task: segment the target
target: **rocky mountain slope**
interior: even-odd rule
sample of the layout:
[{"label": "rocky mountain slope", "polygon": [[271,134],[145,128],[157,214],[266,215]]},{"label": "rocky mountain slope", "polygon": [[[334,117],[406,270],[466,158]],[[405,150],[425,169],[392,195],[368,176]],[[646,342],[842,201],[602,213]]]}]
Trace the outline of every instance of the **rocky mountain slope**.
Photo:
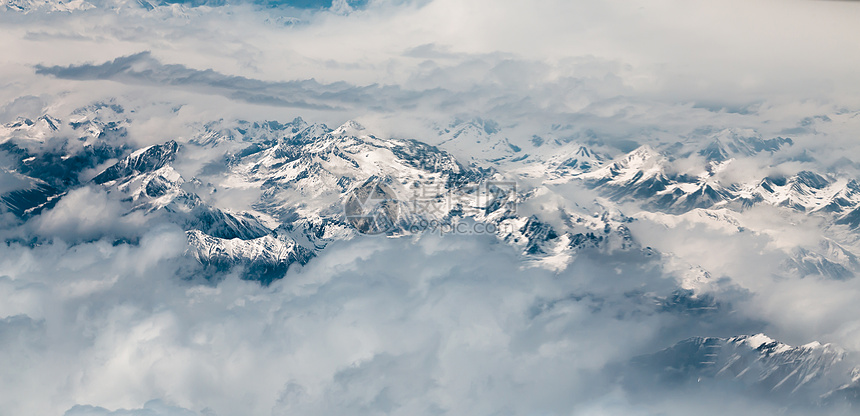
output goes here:
[{"label": "rocky mountain slope", "polygon": [[[860,362],[855,354],[850,354],[836,346],[814,342],[805,345],[794,347],[772,339],[763,334],[756,334],[727,338],[699,337],[687,339],[656,353],[635,358],[630,365],[637,375],[627,374],[633,389],[647,390],[647,382],[673,385],[677,388],[687,385],[705,383],[714,388],[741,388],[752,396],[765,397],[785,403],[824,405],[855,403],[860,380]],[[648,381],[644,383],[638,377],[643,375]]]}]

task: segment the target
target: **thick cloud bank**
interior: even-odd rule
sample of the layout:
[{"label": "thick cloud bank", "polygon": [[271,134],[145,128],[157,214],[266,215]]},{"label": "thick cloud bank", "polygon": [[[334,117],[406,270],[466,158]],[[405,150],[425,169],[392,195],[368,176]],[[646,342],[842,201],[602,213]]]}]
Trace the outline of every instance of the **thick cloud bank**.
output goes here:
[{"label": "thick cloud bank", "polygon": [[[427,236],[416,241],[368,239],[337,245],[317,260],[267,287],[231,276],[216,285],[183,278],[182,233],[169,228],[150,231],[134,246],[93,242],[70,247],[58,242],[33,249],[11,246],[4,250],[0,263],[10,276],[3,279],[2,339],[4,352],[3,407],[15,413],[66,414],[294,414],[365,414],[586,413],[641,407],[623,394],[615,376],[604,369],[660,342],[660,335],[681,336],[689,327],[726,325],[719,316],[689,316],[658,308],[640,292],[664,292],[672,286],[653,266],[614,261],[618,272],[605,273],[606,259],[582,259],[561,275],[522,267],[510,247],[483,239]],[[143,410],[113,413],[74,404],[95,404],[110,410],[137,408],[155,397],[165,403],[148,403]],[[718,409],[699,408],[707,414],[717,414]]]}]

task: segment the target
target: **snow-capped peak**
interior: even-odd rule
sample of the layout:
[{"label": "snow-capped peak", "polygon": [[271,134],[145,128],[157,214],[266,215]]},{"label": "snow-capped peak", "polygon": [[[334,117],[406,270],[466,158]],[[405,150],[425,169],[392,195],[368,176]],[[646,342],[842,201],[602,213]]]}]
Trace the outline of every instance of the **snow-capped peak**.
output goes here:
[{"label": "snow-capped peak", "polygon": [[164,166],[173,159],[179,147],[176,141],[171,140],[163,144],[145,147],[134,152],[122,160],[110,167],[106,169],[94,178],[93,182],[100,184],[124,178],[133,175],[141,173],[154,171]]},{"label": "snow-capped peak", "polygon": [[34,142],[42,142],[60,129],[62,121],[49,115],[43,115],[34,120],[29,118],[19,117],[14,121],[0,126],[0,143],[12,140],[20,140]]},{"label": "snow-capped peak", "polygon": [[353,120],[349,120],[331,132],[332,135],[357,135],[361,134],[360,132],[364,131],[365,127]]},{"label": "snow-capped peak", "polygon": [[776,346],[773,352],[783,352],[791,349],[792,347],[778,342],[762,333],[758,333],[750,336],[740,336],[732,338],[730,341],[740,344],[744,344],[753,349],[758,349],[764,345],[774,345]]},{"label": "snow-capped peak", "polygon": [[664,159],[660,153],[656,151],[648,145],[642,145],[631,152],[617,159],[612,163],[594,171],[580,175],[583,179],[607,181],[622,183],[630,181],[637,181],[663,173],[664,167]]}]

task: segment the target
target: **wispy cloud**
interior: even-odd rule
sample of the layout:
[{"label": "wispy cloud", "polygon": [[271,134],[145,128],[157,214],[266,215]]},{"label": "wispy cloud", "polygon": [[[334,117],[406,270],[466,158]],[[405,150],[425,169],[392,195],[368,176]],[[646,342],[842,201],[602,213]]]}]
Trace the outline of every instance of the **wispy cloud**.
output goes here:
[{"label": "wispy cloud", "polygon": [[[367,101],[368,95],[357,88],[346,85],[322,85],[312,80],[288,82],[269,82],[238,76],[228,76],[211,70],[199,70],[188,68],[183,65],[164,65],[150,55],[149,51],[118,58],[102,64],[90,64],[46,67],[41,65],[36,66],[36,74],[51,75],[62,79],[79,80],[110,80],[119,82],[154,86],[183,88],[198,92],[223,95],[229,98],[256,104],[322,110],[336,110],[333,106],[317,103],[327,101],[338,102],[337,97],[360,104],[367,104],[359,101]],[[326,100],[328,96],[336,99]]]}]

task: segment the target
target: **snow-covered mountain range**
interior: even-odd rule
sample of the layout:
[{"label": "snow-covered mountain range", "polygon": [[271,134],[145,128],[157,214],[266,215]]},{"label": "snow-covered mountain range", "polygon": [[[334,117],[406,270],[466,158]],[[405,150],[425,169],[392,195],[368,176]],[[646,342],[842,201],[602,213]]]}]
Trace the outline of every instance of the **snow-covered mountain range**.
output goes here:
[{"label": "snow-covered mountain range", "polygon": [[[64,121],[50,115],[6,123],[0,132],[0,148],[16,160],[6,170],[11,179],[0,197],[6,211],[23,221],[49,207],[71,189],[82,186],[98,186],[121,198],[129,210],[167,217],[187,230],[200,260],[229,251],[232,264],[258,262],[237,253],[263,251],[280,273],[294,260],[302,263],[332,240],[353,238],[357,233],[343,213],[347,200],[370,181],[381,181],[397,195],[397,222],[386,234],[394,237],[465,222],[491,224],[492,235],[519,248],[527,257],[550,268],[564,268],[580,249],[651,251],[639,246],[626,224],[637,218],[675,228],[680,222],[709,224],[728,232],[769,232],[744,223],[743,212],[757,206],[770,206],[825,220],[834,233],[816,246],[786,248],[785,270],[804,276],[816,274],[838,279],[853,277],[859,266],[852,241],[838,237],[859,226],[860,188],[855,179],[832,172],[800,171],[794,174],[726,182],[720,172],[730,169],[735,157],[751,157],[793,145],[790,138],[763,139],[750,132],[719,131],[713,141],[700,148],[672,148],[660,150],[644,145],[613,157],[580,141],[531,141],[532,149],[524,149],[503,138],[495,124],[486,120],[457,122],[434,138],[435,146],[414,139],[380,138],[353,121],[334,129],[298,119],[288,122],[214,122],[200,125],[196,136],[133,150],[128,142],[123,109],[117,105],[97,104],[77,110]],[[555,198],[565,185],[596,192],[595,205],[558,205],[547,212],[545,201]],[[253,200],[240,207],[224,205],[215,192],[240,192],[255,190]],[[212,156],[196,173],[174,167],[198,153]],[[234,239],[250,242],[258,240],[269,249],[226,249],[226,241]],[[676,161],[692,159],[700,161],[700,170],[679,171]],[[289,261],[267,250],[290,252]],[[626,216],[620,207],[632,207],[634,216]],[[517,178],[537,178],[518,184]]]},{"label": "snow-covered mountain range", "polygon": [[[620,213],[562,212],[563,224],[554,227],[536,216],[517,213],[517,206],[541,195],[541,189],[516,190],[514,183],[493,167],[466,166],[443,150],[415,140],[378,138],[353,121],[334,129],[297,119],[291,122],[239,123],[231,129],[212,122],[182,146],[172,140],[132,151],[107,139],[73,148],[66,143],[51,151],[45,149],[47,133],[56,132],[60,120],[44,117],[36,121],[22,120],[8,125],[2,147],[19,159],[11,173],[21,180],[21,185],[2,194],[5,210],[24,220],[52,206],[67,190],[79,186],[99,186],[122,200],[129,211],[164,217],[188,230],[191,253],[202,262],[228,268],[237,265],[254,265],[268,276],[282,275],[293,261],[303,264],[330,241],[353,238],[357,233],[343,213],[348,198],[369,181],[381,180],[399,196],[399,217],[386,235],[398,236],[445,229],[473,223],[520,249],[527,256],[550,267],[562,267],[578,249],[628,250],[637,248],[625,224],[631,220]],[[105,123],[95,113],[69,123],[70,130],[84,139],[125,133],[115,122]],[[221,155],[207,166],[200,177],[184,177],[173,166],[175,160],[198,151]],[[249,190],[260,191],[256,200],[242,210],[213,206],[210,193]],[[118,160],[84,181],[80,175],[124,153]]]}]

